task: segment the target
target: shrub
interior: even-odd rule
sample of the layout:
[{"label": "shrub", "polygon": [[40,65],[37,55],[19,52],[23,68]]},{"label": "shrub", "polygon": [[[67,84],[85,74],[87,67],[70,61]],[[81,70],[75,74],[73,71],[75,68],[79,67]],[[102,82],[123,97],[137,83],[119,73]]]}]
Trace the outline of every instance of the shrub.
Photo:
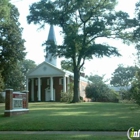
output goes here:
[{"label": "shrub", "polygon": [[0,103],[4,103],[5,101],[5,100],[1,93],[0,94]]},{"label": "shrub", "polygon": [[133,81],[132,86],[130,90],[131,94],[132,92],[132,97],[139,106],[140,106],[140,69],[136,74],[136,79]]},{"label": "shrub", "polygon": [[119,94],[118,94],[114,91],[109,88],[106,84],[102,83],[98,83],[96,84],[91,84],[87,86],[85,90],[86,92],[86,97],[91,99],[96,102],[119,102]]},{"label": "shrub", "polygon": [[107,98],[109,102],[119,102],[119,93],[118,93],[113,90],[109,89],[109,92],[107,94]]},{"label": "shrub", "polygon": [[125,100],[131,100],[132,98],[132,93],[128,90],[129,91],[125,90],[121,89],[123,90],[119,90],[121,91],[119,92],[121,96],[122,99]]},{"label": "shrub", "polygon": [[73,95],[71,93],[65,92],[61,92],[61,97],[60,101],[63,102],[71,102],[73,98]]},{"label": "shrub", "polygon": [[133,85],[133,86],[130,91],[131,93],[132,91],[132,97],[139,106],[140,106],[140,89],[137,85]]},{"label": "shrub", "polygon": [[1,74],[1,70],[0,73],[0,92],[2,92],[4,87],[4,82]]},{"label": "shrub", "polygon": [[61,92],[61,97],[60,101],[63,102],[71,102],[73,98],[73,83],[70,83],[68,86],[69,90],[68,88],[67,92]]},{"label": "shrub", "polygon": [[83,102],[84,101],[82,96],[80,96],[80,101]]}]

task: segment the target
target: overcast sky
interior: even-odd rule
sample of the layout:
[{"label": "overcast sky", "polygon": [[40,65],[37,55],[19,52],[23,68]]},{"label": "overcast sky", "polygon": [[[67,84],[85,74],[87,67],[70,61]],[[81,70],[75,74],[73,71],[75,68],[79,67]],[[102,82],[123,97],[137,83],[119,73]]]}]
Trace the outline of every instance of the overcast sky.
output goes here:
[{"label": "overcast sky", "polygon": [[[44,55],[45,55],[44,51],[44,47],[42,47],[42,44],[47,38],[48,37],[49,25],[46,25],[45,29],[39,30],[37,30],[39,26],[31,24],[27,24],[27,21],[26,16],[29,15],[29,5],[38,0],[11,0],[16,6],[18,9],[20,14],[20,18],[19,20],[21,24],[21,28],[22,26],[24,28],[23,33],[23,37],[26,41],[25,45],[27,53],[27,54],[26,58],[29,59],[33,60],[38,64],[42,63],[45,60]],[[113,39],[108,42],[107,40],[103,39],[99,41],[102,42],[107,42],[111,45],[117,47],[119,51],[122,55],[122,57],[115,57],[107,58],[105,57],[101,59],[94,58],[94,59],[90,61],[86,61],[85,68],[85,72],[88,76],[91,72],[93,74],[97,74],[101,75],[105,74],[107,79],[111,77],[111,72],[112,74],[116,67],[117,69],[118,64],[130,65],[134,65],[134,58],[133,54],[136,52],[133,45],[128,46],[123,44],[122,42],[117,40],[113,40]],[[132,18],[134,14],[135,4],[138,0],[119,0],[119,3],[116,9],[117,10],[121,10],[129,13],[129,14]],[[56,39],[58,44],[61,44],[62,40],[62,38],[60,35],[60,29],[57,27],[55,27]]]}]

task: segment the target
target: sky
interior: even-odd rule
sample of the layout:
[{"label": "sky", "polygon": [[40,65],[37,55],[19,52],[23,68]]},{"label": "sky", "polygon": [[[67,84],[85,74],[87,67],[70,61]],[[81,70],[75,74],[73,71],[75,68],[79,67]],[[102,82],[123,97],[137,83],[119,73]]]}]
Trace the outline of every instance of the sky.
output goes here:
[{"label": "sky", "polygon": [[[46,25],[45,29],[38,30],[39,26],[38,25],[30,24],[27,23],[27,15],[29,15],[29,5],[30,5],[38,0],[11,0],[11,1],[18,9],[20,14],[19,21],[21,24],[22,29],[23,27],[23,39],[25,39],[26,40],[25,45],[27,54],[26,59],[30,59],[34,61],[38,64],[42,63],[45,59],[44,54],[45,56],[44,47],[42,45],[48,37],[49,25]],[[136,64],[134,63],[135,59],[134,55],[136,51],[133,45],[128,46],[128,45],[123,44],[122,41],[116,40],[110,39],[112,40],[102,39],[102,40],[98,40],[101,44],[101,42],[105,43],[106,42],[111,45],[117,48],[121,54],[123,56],[119,57],[112,57],[110,58],[104,57],[100,59],[94,58],[91,61],[87,60],[84,66],[85,70],[84,71],[86,75],[95,74],[101,75],[99,76],[105,75],[105,79],[110,79],[112,74],[119,64],[123,64],[126,66],[130,66]],[[133,17],[134,14],[135,4],[138,0],[118,0],[118,4],[116,8],[116,10],[121,10],[126,12],[129,13],[130,17]],[[54,27],[56,36],[57,44],[61,44],[63,39],[60,34],[60,28],[56,27]]]}]

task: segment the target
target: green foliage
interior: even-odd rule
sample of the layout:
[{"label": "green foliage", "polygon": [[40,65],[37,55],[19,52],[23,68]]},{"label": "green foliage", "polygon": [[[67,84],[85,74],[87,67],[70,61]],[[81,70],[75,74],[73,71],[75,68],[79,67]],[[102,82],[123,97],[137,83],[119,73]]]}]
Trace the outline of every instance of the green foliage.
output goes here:
[{"label": "green foliage", "polygon": [[4,103],[5,101],[5,100],[1,93],[0,94],[0,103]]},{"label": "green foliage", "polygon": [[72,61],[64,60],[62,60],[61,63],[61,68],[65,70],[67,70],[73,72],[73,68]]},{"label": "green foliage", "polygon": [[[72,60],[63,60],[62,59],[61,64],[62,69],[67,70],[73,72],[73,65]],[[81,71],[84,71],[84,67],[83,68],[82,66]]]},{"label": "green foliage", "polygon": [[133,34],[131,35],[133,35],[131,39],[135,44],[134,44],[137,51],[137,56],[136,60],[135,60],[138,66],[140,66],[140,0],[138,0],[136,4],[135,11],[135,17],[132,22],[133,23],[131,23],[134,28],[133,29]]},{"label": "green foliage", "polygon": [[112,90],[108,90],[110,91],[106,94],[106,100],[109,102],[119,102],[120,96],[118,95],[120,94]]},{"label": "green foliage", "polygon": [[131,85],[131,84],[135,77],[136,71],[137,73],[138,68],[133,66],[124,67],[123,65],[119,65],[118,68],[117,67],[112,75],[112,77],[110,83],[110,84],[114,86],[127,86]]},{"label": "green foliage", "polygon": [[71,0],[56,0],[52,1],[50,0],[44,1],[46,0],[40,0],[39,2],[33,3],[30,7],[30,15],[27,17],[28,23],[40,24],[42,28],[47,23],[52,25],[56,25],[62,28],[62,32],[64,36],[64,40],[62,45],[56,45],[52,42],[48,41],[44,44],[46,47],[46,52],[52,53],[52,56],[58,56],[62,57],[63,56],[67,59],[71,59],[72,61],[74,76],[74,91],[73,102],[79,102],[79,85],[80,71],[84,64],[86,59],[92,59],[94,56],[100,58],[104,56],[110,57],[111,56],[120,56],[120,54],[116,48],[107,44],[97,44],[95,39],[102,38],[119,38],[128,41],[126,36],[128,35],[128,31],[124,29],[128,29],[131,27],[128,21],[129,15],[121,11],[117,12],[114,11],[115,6],[118,2],[115,0]]},{"label": "green foliage", "polygon": [[133,81],[132,86],[130,90],[131,94],[132,92],[132,97],[136,102],[139,106],[140,104],[140,70],[139,70],[136,75],[136,79]]},{"label": "green foliage", "polygon": [[82,96],[80,96],[80,101],[83,102],[84,101]]},{"label": "green foliage", "polygon": [[129,89],[127,90],[123,89],[122,88],[119,92],[120,95],[122,100],[131,100],[132,98],[132,94]]},{"label": "green foliage", "polygon": [[[17,72],[18,70],[18,63],[23,60],[26,54],[24,51],[25,51],[24,42],[25,42],[22,38],[22,28],[20,27],[20,23],[18,22],[19,14],[17,8],[13,5],[8,2],[1,0],[3,1],[2,4],[4,4],[4,9],[2,10],[0,10],[4,15],[2,15],[2,19],[0,16],[0,20],[5,23],[0,24],[0,68],[1,74],[6,88],[7,87],[8,89],[9,85],[11,86],[9,87],[13,86],[12,84],[14,84],[14,80],[12,79],[10,79],[12,74],[14,77],[15,75],[15,80],[18,75],[20,75],[20,77],[22,77],[22,73]],[[19,83],[17,80],[17,83],[21,84],[20,83],[20,79],[19,78]],[[9,13],[8,11],[9,9]],[[10,82],[11,84],[9,84]]]},{"label": "green foliage", "polygon": [[1,74],[1,70],[0,73],[0,92],[3,91],[4,85],[3,79]]},{"label": "green foliage", "polygon": [[104,76],[100,77],[102,76],[96,75],[89,75],[91,76],[87,76],[88,80],[93,81],[91,82],[95,84],[99,83],[103,83],[103,80]]},{"label": "green foliage", "polygon": [[6,24],[7,24],[8,21],[9,23],[10,13],[9,0],[0,0],[0,26]]},{"label": "green foliage", "polygon": [[106,84],[102,83],[97,83],[95,84],[90,84],[86,87],[85,92],[86,90],[86,96],[87,98],[91,98],[93,101],[98,102],[98,101],[103,102],[116,102],[120,101],[118,99],[119,95],[114,91],[110,89],[109,88]]},{"label": "green foliage", "polygon": [[20,61],[21,69],[22,73],[25,75],[30,71],[36,67],[37,66],[33,60],[28,59],[24,59],[21,63]]},{"label": "green foliage", "polygon": [[[135,14],[135,21],[134,28],[135,26],[133,33],[133,37],[132,39],[134,40],[136,49],[137,49],[137,54],[136,58],[137,56],[136,61],[137,65],[140,66],[140,0],[136,3]],[[133,82],[130,91],[132,93],[132,97],[136,102],[139,106],[140,104],[140,70],[139,68],[136,74],[136,77]]]},{"label": "green foliage", "polygon": [[15,90],[20,91],[25,90],[25,87],[26,75],[29,71],[36,67],[36,65],[34,61],[26,59],[24,59],[24,60],[17,63],[17,65],[15,65],[11,71],[10,70],[8,74],[9,76],[5,81],[5,87],[7,88],[11,88]]},{"label": "green foliage", "polygon": [[136,46],[138,45],[139,47],[140,43],[140,39],[139,41],[140,33],[140,2],[139,0],[136,4],[135,13],[135,19],[132,21],[135,23],[131,24],[135,27],[133,33],[133,40],[137,43]]},{"label": "green foliage", "polygon": [[68,85],[68,89],[66,93],[65,92],[61,92],[61,97],[60,101],[63,102],[69,102],[69,103],[72,101],[73,97],[73,83],[71,83]]},{"label": "green foliage", "polygon": [[24,76],[21,70],[21,66],[18,62],[16,66],[15,64],[12,70],[8,72],[8,76],[10,76],[6,78],[5,81],[5,88],[8,88],[13,89],[17,91],[25,90],[24,89],[23,83],[24,81]]}]

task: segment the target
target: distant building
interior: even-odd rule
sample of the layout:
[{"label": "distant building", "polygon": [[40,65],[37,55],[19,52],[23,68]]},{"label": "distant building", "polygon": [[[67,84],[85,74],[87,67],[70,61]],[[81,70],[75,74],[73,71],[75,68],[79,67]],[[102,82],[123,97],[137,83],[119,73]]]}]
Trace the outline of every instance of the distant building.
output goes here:
[{"label": "distant building", "polygon": [[[63,70],[60,68],[60,64],[57,57],[51,57],[51,54],[48,54],[48,57],[45,58],[45,61],[40,64],[34,69],[27,74],[27,84],[26,86],[29,91],[29,101],[58,101],[59,103],[61,96],[60,94],[63,90],[63,92],[67,92],[68,88],[68,84],[71,82],[73,82],[73,77],[74,77],[73,73],[69,71]],[[85,98],[85,88],[87,85],[89,81],[85,78],[81,76],[80,79],[80,96],[84,98]],[[48,40],[54,41],[56,44],[56,39],[54,29],[52,25],[50,27],[48,38]]]},{"label": "distant building", "polygon": [[126,91],[130,89],[132,87],[130,86],[121,86],[117,87],[113,86],[109,86],[109,88],[117,92],[120,92],[122,90],[126,90]]}]

